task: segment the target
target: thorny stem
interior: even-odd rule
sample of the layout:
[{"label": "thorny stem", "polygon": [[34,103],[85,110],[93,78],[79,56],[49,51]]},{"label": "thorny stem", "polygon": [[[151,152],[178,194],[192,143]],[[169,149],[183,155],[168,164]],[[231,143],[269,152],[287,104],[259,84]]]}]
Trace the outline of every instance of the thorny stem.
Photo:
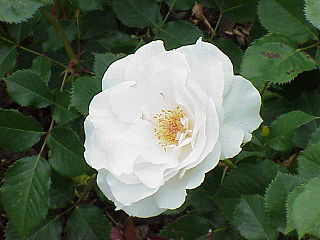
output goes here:
[{"label": "thorny stem", "polygon": [[78,63],[78,59],[73,50],[69,42],[65,33],[62,28],[62,27],[60,23],[56,17],[50,13],[42,9],[43,10],[40,10],[48,19],[51,22],[54,27],[56,32],[64,46],[64,48],[71,62]]},{"label": "thorny stem", "polygon": [[42,53],[37,52],[33,50],[27,48],[20,45],[19,44],[12,41],[3,37],[0,37],[0,39],[6,42],[11,44],[16,47],[20,49],[33,54],[39,56],[41,56],[58,65],[64,68],[66,68],[68,67],[59,62],[47,56]]}]

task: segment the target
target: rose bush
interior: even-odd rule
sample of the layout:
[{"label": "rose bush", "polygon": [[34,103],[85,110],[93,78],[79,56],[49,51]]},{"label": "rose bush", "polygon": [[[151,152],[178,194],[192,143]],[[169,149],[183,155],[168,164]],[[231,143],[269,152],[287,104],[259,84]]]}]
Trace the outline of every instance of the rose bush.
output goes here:
[{"label": "rose bush", "polygon": [[241,144],[250,140],[252,131],[256,129],[262,121],[259,115],[260,105],[260,95],[250,82],[240,76],[234,76],[232,63],[226,55],[213,45],[199,39],[196,44],[182,47],[166,52],[162,41],[154,41],[141,47],[133,54],[114,62],[107,70],[102,80],[102,92],[95,96],[89,105],[89,114],[84,123],[86,137],[84,154],[87,163],[98,171],[97,182],[103,193],[116,204],[117,209],[122,209],[131,215],[141,217],[155,216],[168,209],[175,209],[182,205],[186,196],[186,189],[197,188],[204,180],[205,174],[216,166],[221,159],[230,158],[241,152]]}]

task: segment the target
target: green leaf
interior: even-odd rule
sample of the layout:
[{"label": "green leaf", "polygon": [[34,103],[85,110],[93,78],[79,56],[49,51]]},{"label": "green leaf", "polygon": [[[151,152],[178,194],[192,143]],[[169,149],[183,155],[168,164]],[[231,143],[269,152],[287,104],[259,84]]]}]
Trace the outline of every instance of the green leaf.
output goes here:
[{"label": "green leaf", "polygon": [[319,16],[320,8],[320,2],[317,0],[305,0],[305,13],[307,20],[311,23],[316,27],[319,29],[320,29],[320,14]]},{"label": "green leaf", "polygon": [[217,192],[214,197],[214,201],[221,210],[228,220],[232,221],[235,208],[238,203],[240,199],[241,195],[264,194],[266,189],[270,183],[275,177],[279,171],[283,172],[287,171],[278,165],[270,161],[266,160],[255,164],[238,164],[239,168],[232,171],[226,176],[220,188]]},{"label": "green leaf", "polygon": [[168,224],[164,229],[160,231],[159,235],[165,237],[175,239],[194,240],[208,233],[211,228],[212,230],[212,226],[209,221],[204,218],[197,215],[186,215],[175,220],[175,222]]},{"label": "green leaf", "polygon": [[[121,32],[112,32],[108,34],[106,34],[104,38],[100,40],[98,40],[98,42],[104,49],[103,53],[104,52],[121,53],[133,53],[138,46],[138,45],[142,43],[138,41],[138,39],[133,36],[130,36]],[[117,58],[123,57],[118,55],[117,54]]]},{"label": "green leaf", "polygon": [[101,91],[101,79],[100,79],[93,77],[82,77],[78,79],[77,80],[73,86],[73,91],[72,95],[71,104],[73,106],[80,112],[85,115],[89,114],[88,113],[89,107],[88,109],[89,104],[93,97],[95,95]]},{"label": "green leaf", "polygon": [[320,69],[320,48],[318,47],[316,51],[315,61],[316,61],[318,69]]},{"label": "green leaf", "polygon": [[[53,26],[49,26],[47,30],[46,28],[47,34],[47,38],[43,43],[42,47],[45,53],[46,52],[52,52],[57,50],[63,47],[63,43],[60,39],[58,34]],[[75,40],[77,32],[77,28],[75,20],[74,19],[68,20],[61,20],[59,21],[61,25],[62,29],[65,33],[68,41],[71,42]]]},{"label": "green leaf", "polygon": [[265,82],[280,83],[288,82],[295,78],[300,72],[307,71],[314,69],[316,65],[315,61],[307,54],[299,49],[297,44],[284,36],[273,34],[272,35],[268,35],[256,41],[246,50],[243,61],[241,72],[243,76],[251,81],[256,86],[260,88]]},{"label": "green leaf", "polygon": [[40,57],[42,56],[38,57],[33,60],[31,70],[39,75],[41,79],[42,79],[44,83],[48,84],[51,77],[51,71],[52,63],[44,57]]},{"label": "green leaf", "polygon": [[111,228],[110,224],[107,221],[100,209],[92,205],[83,205],[76,208],[73,213],[69,216],[66,229],[68,235],[68,239],[73,240],[83,239],[84,240],[104,240],[108,239],[109,232]]},{"label": "green leaf", "polygon": [[234,71],[236,74],[240,72],[240,67],[242,60],[243,53],[242,50],[229,39],[221,38],[217,38],[214,42],[217,47],[221,50],[231,59],[234,69]]},{"label": "green leaf", "polygon": [[3,77],[5,74],[6,73],[12,70],[15,64],[15,58],[17,54],[17,52],[15,48],[9,46],[3,45],[1,45],[0,48],[0,77]]},{"label": "green leaf", "polygon": [[182,10],[186,10],[191,9],[194,5],[195,4],[195,0],[166,0],[167,5],[170,7],[172,6],[174,10],[175,9]]},{"label": "green leaf", "polygon": [[[62,229],[62,225],[60,221],[56,218],[50,217],[48,217],[41,225],[37,227],[35,231],[34,231],[25,239],[28,240],[37,240],[41,239],[52,240],[60,240],[61,238]],[[22,240],[18,235],[15,230],[12,226],[10,222],[7,226],[5,234],[6,238],[6,240]]]},{"label": "green leaf", "polygon": [[21,151],[25,151],[35,144],[35,143],[39,141],[44,132],[40,124],[35,120],[31,117],[27,117],[16,111],[12,110],[6,110],[0,109],[0,148],[9,151],[13,151],[17,152]]},{"label": "green leaf", "polygon": [[293,2],[290,0],[260,0],[258,7],[258,15],[261,22],[264,27],[268,30],[273,33],[278,33],[283,34],[298,42],[305,42],[312,39],[317,39],[316,35],[315,30],[305,19],[303,11],[304,5],[304,0],[296,0]]},{"label": "green leaf", "polygon": [[97,53],[96,55],[95,53],[94,70],[94,71],[98,79],[99,78],[101,82],[101,80],[106,70],[110,65],[112,63],[116,60],[116,59],[115,55],[111,53],[107,53],[101,54]]},{"label": "green leaf", "polygon": [[256,16],[257,0],[200,0],[199,2],[205,6],[211,8],[213,8],[219,11],[223,14],[223,17],[227,18],[229,21],[243,23],[253,22],[255,20]]},{"label": "green leaf", "polygon": [[50,197],[49,208],[53,209],[62,208],[67,206],[67,204],[71,204],[75,194],[75,187],[73,181],[68,178],[62,176],[54,171],[52,171],[51,178],[52,182],[50,192]]},{"label": "green leaf", "polygon": [[300,177],[287,174],[279,173],[276,177],[271,183],[268,188],[265,196],[266,208],[268,212],[274,227],[280,232],[285,233],[286,225],[286,200],[290,192],[296,187],[300,185],[304,182]]},{"label": "green leaf", "polygon": [[302,125],[307,123],[316,118],[312,116],[300,111],[291,111],[291,112],[283,114],[274,121],[270,126],[270,135],[266,139],[265,145],[267,145],[277,151],[287,151],[291,149],[294,145],[292,141],[293,139],[295,129]]},{"label": "green leaf", "polygon": [[308,141],[308,146],[310,146],[319,142],[320,142],[320,127],[316,129],[311,136],[309,142]]},{"label": "green leaf", "polygon": [[198,38],[202,36],[202,34],[200,30],[194,25],[188,22],[182,21],[174,21],[166,24],[165,24],[163,28],[159,29],[159,31],[156,37],[156,39],[160,39],[164,41],[166,48],[167,49],[171,49],[179,47],[185,45],[190,44],[194,44]]},{"label": "green leaf", "polygon": [[320,200],[320,177],[318,177],[310,180],[309,182],[302,186],[297,188],[292,192],[289,195],[287,207],[288,209],[288,225],[287,232],[291,231],[292,224],[294,225],[299,235],[299,239],[303,236],[308,233],[320,236],[320,210],[319,206]]},{"label": "green leaf", "polygon": [[[293,108],[298,109],[311,115],[316,116],[320,116],[320,94],[316,92],[304,92],[299,98],[292,102],[292,104]],[[298,128],[295,132],[294,138],[294,142],[300,147],[302,148],[306,148],[310,140],[311,136],[320,126],[320,119],[316,119]]]},{"label": "green leaf", "polygon": [[79,10],[88,11],[99,10],[103,10],[103,5],[104,7],[105,1],[103,0],[69,0],[72,4],[75,7],[81,9]]},{"label": "green leaf", "polygon": [[302,177],[307,178],[311,178],[315,177],[320,176],[320,142],[317,143],[312,145],[311,145],[298,156],[298,167],[299,175]]},{"label": "green leaf", "polygon": [[40,19],[40,13],[36,14],[30,19],[26,22],[18,24],[12,24],[8,26],[10,35],[12,37],[16,40],[17,43],[19,43],[26,39],[34,30]]},{"label": "green leaf", "polygon": [[69,91],[65,90],[60,92],[59,92],[56,97],[56,99],[53,115],[52,114],[53,119],[62,125],[72,120],[73,120],[79,116],[76,112],[77,111],[73,110],[70,108],[71,94]]},{"label": "green leaf", "polygon": [[117,29],[117,22],[116,17],[111,8],[106,9],[108,10],[100,11],[90,11],[80,15],[79,24],[81,26],[80,33],[80,38],[83,39],[98,39],[103,38],[107,35],[112,31],[116,31]]},{"label": "green leaf", "polygon": [[17,161],[8,169],[5,175],[1,192],[4,207],[14,227],[21,237],[25,237],[30,231],[44,219],[47,213],[49,199],[50,177],[50,167],[46,160],[39,156],[31,156],[33,157],[24,158]]},{"label": "green leaf", "polygon": [[52,0],[22,0],[24,1],[18,0],[1,0],[0,3],[0,21],[3,21],[11,23],[18,23],[26,20],[32,17],[34,13],[35,13],[37,9],[52,2]]},{"label": "green leaf", "polygon": [[90,171],[89,166],[85,162],[83,156],[84,148],[78,137],[71,129],[67,128],[60,127],[56,127],[52,129],[52,130],[50,135],[48,139],[48,144],[51,150],[50,152],[49,161],[50,165],[58,172],[63,175],[70,177],[78,176]]},{"label": "green leaf", "polygon": [[275,228],[271,225],[270,220],[264,209],[264,201],[263,197],[259,196],[242,196],[239,203],[235,209],[234,218],[234,223],[241,234],[243,236],[247,239],[252,240],[274,240],[278,239],[278,233]]},{"label": "green leaf", "polygon": [[158,20],[158,7],[155,1],[151,0],[118,0],[113,2],[113,9],[115,13],[122,23],[129,27],[139,27],[137,28],[153,27],[157,26]]},{"label": "green leaf", "polygon": [[49,105],[53,102],[52,97],[46,85],[39,75],[32,71],[28,70],[24,70],[20,71],[16,71],[13,75],[9,77],[4,79],[8,87],[8,92],[11,97],[19,104],[23,106],[27,106],[40,108],[45,107]]}]

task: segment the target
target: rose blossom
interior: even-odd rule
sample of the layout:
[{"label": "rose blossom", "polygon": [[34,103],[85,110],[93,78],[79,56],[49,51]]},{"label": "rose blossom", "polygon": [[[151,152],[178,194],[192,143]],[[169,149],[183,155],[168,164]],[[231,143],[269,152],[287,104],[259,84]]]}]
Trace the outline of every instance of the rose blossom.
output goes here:
[{"label": "rose blossom", "polygon": [[88,164],[98,170],[97,183],[103,193],[116,204],[117,209],[122,209],[130,215],[141,217],[155,216],[167,210],[180,207],[186,199],[186,189],[197,188],[204,180],[205,174],[216,166],[221,159],[230,158],[241,152],[241,144],[250,140],[252,131],[256,129],[262,121],[259,115],[261,100],[258,92],[248,80],[233,74],[233,66],[228,57],[213,45],[200,39],[193,45],[184,46],[174,50],[166,51],[162,41],[154,41],[141,47],[133,54],[116,61],[108,68],[102,80],[102,92],[95,96],[89,105],[89,114],[84,123],[86,137],[85,144],[85,158]]}]

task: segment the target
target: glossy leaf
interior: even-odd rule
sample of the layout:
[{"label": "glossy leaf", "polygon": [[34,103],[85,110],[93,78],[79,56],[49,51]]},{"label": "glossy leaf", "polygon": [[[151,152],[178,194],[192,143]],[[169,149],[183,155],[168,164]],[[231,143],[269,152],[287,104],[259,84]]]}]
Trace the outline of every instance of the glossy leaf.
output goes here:
[{"label": "glossy leaf", "polygon": [[287,230],[288,231],[293,224],[296,229],[300,238],[308,233],[320,236],[320,210],[319,206],[320,198],[320,177],[312,179],[307,183],[291,193],[289,195],[287,207],[288,209],[288,221],[292,223]]},{"label": "glossy leaf", "polygon": [[88,114],[89,104],[94,95],[95,95],[101,91],[101,79],[100,79],[93,77],[81,77],[74,83],[72,96],[71,101],[71,105],[75,107],[78,111],[85,115]]},{"label": "glossy leaf", "polygon": [[300,73],[304,71],[310,71],[316,67],[315,61],[308,55],[304,52],[299,50],[297,44],[290,39],[281,35],[277,35],[268,35],[254,42],[245,52],[241,70],[241,74],[248,79],[257,87],[261,88],[265,82],[280,83],[285,83],[290,81],[296,77]]},{"label": "glossy leaf", "polygon": [[83,205],[76,208],[73,213],[69,217],[67,223],[67,229],[68,239],[73,240],[81,239],[86,240],[103,240],[108,239],[108,234],[111,228],[105,217],[99,208],[92,205]]},{"label": "glossy leaf", "polygon": [[260,21],[264,27],[268,30],[273,33],[278,33],[283,34],[299,42],[305,42],[308,40],[315,39],[316,37],[315,29],[309,24],[305,18],[303,11],[304,5],[304,0],[296,0],[293,2],[290,0],[260,0],[258,7],[258,14]]},{"label": "glossy leaf", "polygon": [[84,148],[78,137],[71,129],[67,128],[60,127],[56,127],[52,129],[52,130],[50,135],[48,139],[48,144],[51,150],[49,158],[49,162],[52,167],[58,172],[63,175],[70,177],[78,176],[88,172],[90,170],[89,166],[85,162],[83,156]]},{"label": "glossy leaf", "polygon": [[159,234],[161,236],[169,238],[192,240],[196,239],[208,233],[212,226],[209,221],[204,218],[197,215],[187,215],[177,219],[176,221],[172,223],[167,225]]},{"label": "glossy leaf", "polygon": [[43,129],[39,123],[31,117],[27,117],[16,111],[12,110],[8,110],[0,109],[0,148],[10,151],[24,151],[28,149],[41,139],[40,138],[44,133]]},{"label": "glossy leaf", "polygon": [[293,142],[292,142],[294,134],[294,130],[300,126],[309,122],[316,118],[312,116],[300,111],[292,111],[282,115],[275,120],[270,126],[270,134],[266,140],[265,144],[278,151],[287,151],[294,146]]},{"label": "glossy leaf", "polygon": [[122,23],[129,27],[139,27],[137,28],[153,27],[157,25],[158,21],[158,8],[156,2],[152,0],[118,0],[113,2],[113,9],[115,13]]},{"label": "glossy leaf", "polygon": [[278,233],[275,228],[271,224],[270,219],[267,214],[264,207],[264,201],[263,197],[256,195],[258,196],[242,196],[239,203],[235,209],[234,218],[234,223],[241,234],[243,236],[247,239],[252,240],[274,240],[278,239]]},{"label": "glossy leaf", "polygon": [[286,171],[278,165],[270,161],[266,160],[255,164],[246,164],[241,167],[230,172],[224,179],[221,187],[213,197],[214,201],[221,210],[228,220],[232,221],[234,211],[236,206],[239,202],[241,195],[264,194],[266,189],[270,183],[276,176],[279,171],[284,172]]},{"label": "glossy leaf", "polygon": [[320,175],[320,142],[319,142],[310,146],[305,150],[298,156],[298,167],[299,175],[304,178],[311,178],[316,177]]},{"label": "glossy leaf", "polygon": [[200,30],[194,25],[190,23],[182,21],[173,21],[175,22],[170,22],[164,25],[164,27],[160,29],[156,37],[158,39],[160,39],[164,41],[167,50],[190,44],[194,44],[198,38],[202,36],[202,34]]},{"label": "glossy leaf", "polygon": [[24,237],[46,217],[49,201],[50,175],[50,167],[46,160],[38,156],[32,156],[34,157],[23,158],[14,163],[8,170],[4,178],[3,185],[1,189],[1,193],[4,207],[15,229],[21,237]]},{"label": "glossy leaf", "polygon": [[310,23],[311,23],[316,27],[319,29],[320,29],[320,14],[319,16],[320,8],[320,2],[317,0],[306,0],[305,3],[305,13],[306,17]]},{"label": "glossy leaf", "polygon": [[285,233],[286,225],[286,200],[290,192],[296,187],[302,184],[304,181],[303,179],[296,176],[291,175],[287,174],[279,173],[276,177],[271,183],[268,188],[266,192],[265,199],[265,205],[269,215],[274,227],[280,232]]},{"label": "glossy leaf", "polygon": [[11,23],[18,23],[26,20],[32,17],[36,10],[42,6],[46,5],[52,2],[52,0],[22,0],[24,1],[18,0],[8,0],[4,1],[0,1],[0,21],[3,21]]},{"label": "glossy leaf", "polygon": [[6,73],[12,70],[15,64],[15,58],[17,54],[17,52],[15,48],[9,46],[3,45],[1,46],[0,47],[0,77],[3,77],[5,74]]},{"label": "glossy leaf", "polygon": [[28,70],[16,71],[12,76],[5,79],[5,81],[8,87],[8,92],[11,97],[18,103],[23,106],[38,107],[38,108],[45,107],[53,103],[53,99],[46,85],[39,75],[32,71]]}]

